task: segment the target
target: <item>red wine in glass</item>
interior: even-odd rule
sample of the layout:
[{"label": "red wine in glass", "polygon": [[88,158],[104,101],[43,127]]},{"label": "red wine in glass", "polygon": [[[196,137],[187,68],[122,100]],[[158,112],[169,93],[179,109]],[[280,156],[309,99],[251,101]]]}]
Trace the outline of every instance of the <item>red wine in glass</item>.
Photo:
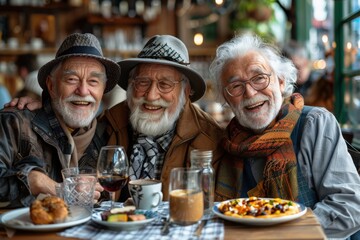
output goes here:
[{"label": "red wine in glass", "polygon": [[129,175],[128,173],[129,165],[128,160],[125,149],[121,146],[112,145],[102,147],[99,154],[97,165],[97,174],[98,180],[101,186],[103,186],[106,191],[109,192],[111,205],[109,209],[112,209],[114,204],[115,198],[114,200],[115,195],[114,192],[121,190],[128,182]]},{"label": "red wine in glass", "polygon": [[115,175],[111,175],[109,176],[102,176],[98,179],[101,186],[107,191],[111,192],[115,192],[123,188],[128,182],[129,178]]}]

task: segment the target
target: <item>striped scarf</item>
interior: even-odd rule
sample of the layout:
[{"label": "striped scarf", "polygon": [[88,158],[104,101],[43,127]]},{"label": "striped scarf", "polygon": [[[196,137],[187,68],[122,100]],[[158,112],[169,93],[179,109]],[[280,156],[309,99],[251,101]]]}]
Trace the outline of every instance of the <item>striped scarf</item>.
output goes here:
[{"label": "striped scarf", "polygon": [[290,136],[295,125],[300,116],[304,103],[303,97],[299,94],[293,94],[290,98],[285,100],[283,105],[275,121],[272,122],[267,129],[260,134],[255,134],[252,131],[241,126],[235,118],[232,120],[227,128],[228,133],[228,137],[224,139],[222,143],[224,148],[231,156],[228,158],[224,159],[218,171],[216,190],[218,200],[230,199],[240,197],[243,178],[243,159],[249,158],[260,159],[266,158],[265,167],[263,173],[263,179],[257,183],[256,187],[247,192],[249,196],[266,197],[278,197],[295,201],[298,199],[298,195],[297,170],[296,166],[297,162]]}]

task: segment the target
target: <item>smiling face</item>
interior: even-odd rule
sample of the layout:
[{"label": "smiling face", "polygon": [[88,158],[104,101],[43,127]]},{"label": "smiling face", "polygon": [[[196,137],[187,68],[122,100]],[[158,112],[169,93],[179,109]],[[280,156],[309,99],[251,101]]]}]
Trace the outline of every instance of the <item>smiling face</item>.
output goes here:
[{"label": "smiling face", "polygon": [[240,81],[244,82],[259,74],[265,73],[267,74],[271,74],[269,86],[262,90],[257,91],[250,86],[250,84],[246,84],[245,91],[242,96],[233,97],[228,94],[224,88],[223,93],[224,97],[232,109],[240,124],[245,127],[258,131],[265,129],[277,115],[281,107],[283,101],[282,92],[284,89],[284,82],[277,78],[273,73],[267,61],[263,56],[256,52],[249,52],[245,55],[237,58],[227,63],[224,68],[221,75],[221,80],[223,87],[224,87],[234,81]]},{"label": "smiling face", "polygon": [[[185,103],[189,96],[190,88],[188,84],[183,82],[181,73],[173,67],[157,64],[139,64],[133,76],[134,79],[151,79],[151,86],[145,91],[137,90],[134,85],[134,80],[130,78],[127,93],[128,104],[131,111],[130,121],[134,129],[141,133],[152,136],[160,135],[171,129],[178,118]],[[157,84],[165,79],[177,82],[171,91],[164,93],[159,90]]]},{"label": "smiling face", "polygon": [[98,61],[92,58],[84,57],[73,57],[65,60],[52,72],[51,77],[48,77],[46,82],[48,90],[52,100],[52,105],[55,112],[62,116],[66,125],[72,128],[76,128],[88,126],[96,116],[104,91],[106,84],[106,78],[105,67]]}]

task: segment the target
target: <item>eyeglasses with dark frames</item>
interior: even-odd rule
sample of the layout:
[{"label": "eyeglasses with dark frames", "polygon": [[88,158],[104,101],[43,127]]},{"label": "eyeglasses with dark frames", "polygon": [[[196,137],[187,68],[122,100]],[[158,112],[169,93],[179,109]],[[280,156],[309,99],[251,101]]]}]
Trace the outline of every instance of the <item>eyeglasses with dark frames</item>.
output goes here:
[{"label": "eyeglasses with dark frames", "polygon": [[229,95],[233,97],[237,97],[243,95],[246,89],[246,84],[249,83],[252,88],[258,91],[262,90],[268,87],[268,86],[270,82],[270,78],[271,74],[263,73],[256,75],[246,81],[235,81],[229,84],[225,87],[224,88]]},{"label": "eyeglasses with dark frames", "polygon": [[[175,88],[176,84],[180,83],[183,80],[179,81],[176,81],[164,78],[163,79],[155,80],[156,82],[157,89],[162,93],[168,93],[172,91]],[[136,90],[140,92],[146,92],[150,89],[153,80],[147,77],[136,77],[134,78],[133,79],[133,84]]]}]

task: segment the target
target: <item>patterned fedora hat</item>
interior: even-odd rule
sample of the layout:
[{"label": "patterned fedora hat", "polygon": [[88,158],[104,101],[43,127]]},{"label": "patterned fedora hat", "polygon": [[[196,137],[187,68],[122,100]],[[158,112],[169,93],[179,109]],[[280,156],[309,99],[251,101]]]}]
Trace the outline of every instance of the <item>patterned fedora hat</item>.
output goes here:
[{"label": "patterned fedora hat", "polygon": [[106,70],[107,80],[105,89],[104,93],[108,92],[115,86],[119,79],[121,71],[119,65],[115,62],[109,59],[104,57],[102,51],[100,44],[97,38],[93,35],[89,33],[82,34],[80,33],[75,33],[68,36],[63,42],[58,50],[54,59],[44,65],[39,69],[38,76],[38,81],[40,85],[43,89],[46,89],[46,79],[54,67],[59,63],[65,59],[72,57],[90,57],[96,59],[101,62],[104,66]]},{"label": "patterned fedora hat", "polygon": [[129,73],[137,64],[144,63],[151,63],[168,65],[174,67],[182,73],[189,79],[193,94],[190,96],[190,100],[194,102],[199,99],[204,95],[206,89],[206,85],[204,80],[197,72],[190,68],[189,56],[188,51],[184,43],[179,39],[170,35],[155,35],[147,42],[141,52],[139,53],[137,58],[131,58],[123,60],[117,63],[121,66],[122,73],[118,84],[126,91],[128,84]]}]

